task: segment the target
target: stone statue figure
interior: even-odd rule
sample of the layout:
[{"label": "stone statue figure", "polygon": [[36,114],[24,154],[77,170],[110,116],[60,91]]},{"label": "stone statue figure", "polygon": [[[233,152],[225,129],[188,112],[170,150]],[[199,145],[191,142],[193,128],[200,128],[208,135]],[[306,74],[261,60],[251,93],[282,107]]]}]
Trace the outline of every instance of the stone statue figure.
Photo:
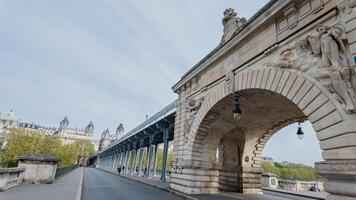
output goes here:
[{"label": "stone statue figure", "polygon": [[346,111],[351,112],[355,111],[355,96],[356,82],[353,80],[356,78],[355,69],[351,67],[347,59],[346,47],[343,40],[344,32],[340,27],[320,25],[316,27],[316,31],[305,38],[296,42],[294,45],[290,46],[284,50],[282,52],[279,56],[277,62],[273,63],[272,66],[281,68],[296,69],[305,72],[320,81],[322,85],[332,92],[338,101],[344,104]]},{"label": "stone statue figure", "polygon": [[224,11],[224,16],[222,20],[222,23],[224,27],[224,34],[221,41],[221,44],[227,42],[237,31],[241,29],[246,22],[246,20],[247,19],[238,17],[237,14],[233,8],[229,8]]},{"label": "stone statue figure", "polygon": [[348,63],[346,56],[346,49],[345,45],[342,40],[343,31],[340,27],[333,26],[331,27],[322,25],[317,27],[317,29],[319,40],[317,46],[314,39],[308,38],[312,47],[313,52],[316,56],[321,54],[321,60],[324,67],[328,68],[331,81],[331,85],[332,91],[340,96],[345,102],[347,111],[354,111],[355,107],[353,100],[350,94],[351,91],[349,90],[348,85],[351,87],[351,69]]},{"label": "stone statue figure", "polygon": [[204,100],[204,98],[197,99],[199,100],[193,99],[189,100],[187,107],[187,114],[184,125],[185,133],[186,134],[188,133],[196,115],[198,111],[202,105]]}]

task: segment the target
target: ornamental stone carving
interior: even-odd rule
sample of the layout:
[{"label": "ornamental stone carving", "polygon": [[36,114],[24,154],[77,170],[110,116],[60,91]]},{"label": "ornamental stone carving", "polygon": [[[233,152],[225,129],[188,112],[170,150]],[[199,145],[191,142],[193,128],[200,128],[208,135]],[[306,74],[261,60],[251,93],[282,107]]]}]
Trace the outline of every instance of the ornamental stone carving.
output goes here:
[{"label": "ornamental stone carving", "polygon": [[230,71],[227,75],[226,73],[226,78],[225,76],[227,90],[229,93],[233,93],[235,89],[234,90],[235,82],[235,75],[233,71]]},{"label": "ornamental stone carving", "polygon": [[315,32],[300,40],[295,43],[290,45],[282,51],[278,57],[277,61],[271,65],[275,67],[300,70],[315,78],[320,81],[323,86],[327,88],[344,107],[347,112],[355,112],[355,107],[356,71],[355,67],[351,66],[347,58],[346,44],[347,45],[345,34],[342,28],[335,26],[318,25]]},{"label": "ornamental stone carving", "polygon": [[[203,96],[202,98],[195,100],[197,99],[193,99],[189,100],[189,101],[187,105],[187,114],[184,125],[184,132],[186,136],[188,132],[189,132],[191,126],[198,111],[202,105],[204,100]],[[187,139],[185,135],[185,140],[187,140]]]},{"label": "ornamental stone carving", "polygon": [[246,19],[244,18],[239,18],[237,14],[233,8],[229,8],[224,11],[224,16],[222,20],[222,23],[224,27],[224,34],[222,38],[221,43],[222,44],[226,42],[232,38],[232,36],[242,28],[246,22]]}]

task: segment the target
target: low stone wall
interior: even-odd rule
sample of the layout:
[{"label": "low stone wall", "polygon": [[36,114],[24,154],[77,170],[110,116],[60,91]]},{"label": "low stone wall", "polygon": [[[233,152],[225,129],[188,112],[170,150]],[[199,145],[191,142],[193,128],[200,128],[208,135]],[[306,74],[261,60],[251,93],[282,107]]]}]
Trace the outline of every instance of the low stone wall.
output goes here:
[{"label": "low stone wall", "polygon": [[42,154],[27,154],[29,155],[24,155],[19,157],[19,162],[18,167],[22,167],[25,168],[24,176],[23,178],[23,182],[32,183],[36,184],[39,183],[51,183],[55,181],[55,176],[57,168],[57,164],[58,160],[56,157],[50,155]]},{"label": "low stone wall", "polygon": [[23,179],[23,175],[25,170],[25,168],[0,168],[0,191],[2,191],[14,186],[15,186],[21,183]]},{"label": "low stone wall", "polygon": [[278,180],[278,179],[275,174],[265,173],[263,174],[262,175],[262,180],[261,178],[262,187],[276,189],[282,189],[292,191],[310,191],[310,190],[313,186],[320,190],[320,191],[324,191],[323,182],[315,181],[309,181],[289,180]]},{"label": "low stone wall", "polygon": [[278,180],[275,174],[266,173],[262,174],[262,176],[261,183],[262,187],[272,188],[273,189],[277,189],[278,187]]},{"label": "low stone wall", "polygon": [[27,183],[32,183],[36,184],[41,183],[51,183],[55,181],[55,175],[57,167],[57,166],[50,163],[49,164],[45,163],[36,163],[38,164],[30,163],[19,163],[19,167],[22,167],[26,169],[24,174],[23,181]]},{"label": "low stone wall", "polygon": [[278,189],[282,189],[294,191],[308,191],[314,186],[320,190],[320,191],[324,191],[323,182],[313,181],[303,181],[285,180],[278,180]]}]

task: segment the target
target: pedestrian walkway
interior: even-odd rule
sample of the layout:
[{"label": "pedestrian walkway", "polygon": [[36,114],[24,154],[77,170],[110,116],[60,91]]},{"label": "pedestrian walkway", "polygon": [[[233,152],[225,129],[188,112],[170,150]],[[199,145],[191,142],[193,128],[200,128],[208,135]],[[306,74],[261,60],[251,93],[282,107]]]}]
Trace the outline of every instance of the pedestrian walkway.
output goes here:
[{"label": "pedestrian walkway", "polygon": [[317,199],[325,199],[328,194],[329,193],[324,192],[320,192],[304,191],[293,191],[280,189],[264,188],[262,188],[266,191],[268,191],[282,193],[290,194],[294,195],[299,196],[311,197]]},{"label": "pedestrian walkway", "polygon": [[20,200],[24,199],[29,200],[76,200],[78,194],[80,199],[81,186],[82,182],[84,168],[77,168],[62,177],[55,182],[51,184],[24,184],[11,188],[10,189],[0,193],[0,200]]}]

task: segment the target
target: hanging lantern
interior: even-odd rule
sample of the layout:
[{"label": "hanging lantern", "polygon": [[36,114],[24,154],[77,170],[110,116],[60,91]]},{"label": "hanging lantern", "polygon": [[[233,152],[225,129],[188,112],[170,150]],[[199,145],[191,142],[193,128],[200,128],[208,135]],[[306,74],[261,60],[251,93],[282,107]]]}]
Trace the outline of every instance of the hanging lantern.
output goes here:
[{"label": "hanging lantern", "polygon": [[302,140],[304,135],[304,133],[302,129],[301,123],[299,122],[298,121],[298,126],[297,135],[300,140]]}]

